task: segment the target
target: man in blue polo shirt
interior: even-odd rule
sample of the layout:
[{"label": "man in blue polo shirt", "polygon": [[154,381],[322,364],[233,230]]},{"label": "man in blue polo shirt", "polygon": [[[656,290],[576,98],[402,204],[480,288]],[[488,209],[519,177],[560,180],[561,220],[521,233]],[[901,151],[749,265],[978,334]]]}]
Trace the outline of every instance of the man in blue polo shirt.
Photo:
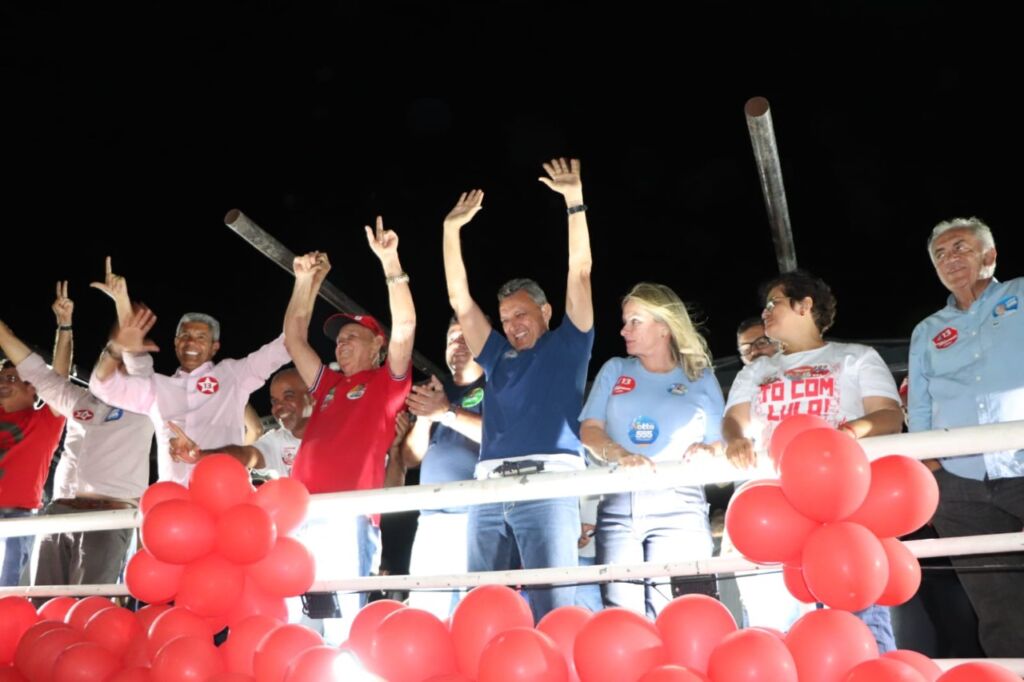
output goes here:
[{"label": "man in blue polo shirt", "polygon": [[[556,329],[549,329],[552,310],[542,289],[531,279],[515,279],[502,286],[498,294],[500,318],[505,337],[494,330],[470,294],[461,248],[460,231],[482,207],[483,191],[475,190],[463,194],[444,222],[444,260],[449,297],[471,352],[485,371],[487,380],[480,460],[475,471],[478,479],[515,471],[566,471],[584,468],[577,418],[580,410],[594,334],[591,283],[591,257],[578,160],[556,159],[543,165],[547,175],[539,180],[565,198],[568,217],[569,267],[566,296],[566,318]],[[471,508],[468,527],[468,570],[481,571],[578,565],[577,545],[580,529],[577,497],[478,505]],[[526,590],[536,621],[555,608],[574,604],[574,586]]]},{"label": "man in blue polo shirt", "polygon": [[[1024,419],[1024,365],[1019,357],[1024,345],[1024,278],[1000,282],[994,278],[996,251],[990,228],[977,218],[946,220],[933,229],[927,246],[940,281],[951,293],[945,307],[916,325],[910,347],[908,414],[911,431],[988,424]],[[944,537],[1021,531],[1024,526],[1024,450],[1017,449],[940,460],[934,467],[941,498],[933,522],[937,532]],[[1024,554],[958,556],[951,559],[977,614],[979,640],[988,657],[1018,657],[1024,649]],[[994,564],[1005,566],[1005,570],[971,570],[975,567]]]}]

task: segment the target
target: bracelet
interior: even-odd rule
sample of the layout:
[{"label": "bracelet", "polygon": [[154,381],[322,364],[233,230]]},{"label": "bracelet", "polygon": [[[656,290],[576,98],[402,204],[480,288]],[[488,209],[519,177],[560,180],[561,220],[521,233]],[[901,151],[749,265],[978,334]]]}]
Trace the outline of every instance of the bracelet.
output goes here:
[{"label": "bracelet", "polygon": [[588,208],[586,204],[579,204],[579,205],[567,208],[567,214],[571,216],[576,213],[585,212]]},{"label": "bracelet", "polygon": [[58,327],[57,327],[59,331],[72,331],[73,328],[72,325],[58,325]]},{"label": "bracelet", "polygon": [[403,271],[399,274],[386,277],[386,284],[390,286],[395,284],[408,283],[410,279],[409,275]]}]

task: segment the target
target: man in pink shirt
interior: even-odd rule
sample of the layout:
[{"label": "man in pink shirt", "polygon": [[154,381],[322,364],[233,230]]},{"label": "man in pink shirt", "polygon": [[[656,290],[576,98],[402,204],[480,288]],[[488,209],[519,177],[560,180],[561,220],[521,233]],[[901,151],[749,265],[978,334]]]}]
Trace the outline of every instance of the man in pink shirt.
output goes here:
[{"label": "man in pink shirt", "polygon": [[[150,311],[143,309],[134,314],[128,324],[122,325],[114,339],[108,344],[91,376],[90,390],[107,404],[149,416],[156,429],[158,449],[158,473],[160,481],[169,480],[186,485],[195,463],[171,456],[170,439],[174,436],[165,425],[171,421],[189,434],[201,448],[241,442],[244,435],[244,410],[251,394],[262,386],[274,371],[290,361],[282,335],[242,359],[227,359],[214,363],[213,358],[219,349],[220,325],[216,319],[203,313],[187,313],[179,320],[174,341],[175,352],[180,366],[173,375],[136,376],[136,372],[145,360],[136,355],[158,350],[144,335],[156,319]],[[122,358],[128,373],[116,371]]]}]

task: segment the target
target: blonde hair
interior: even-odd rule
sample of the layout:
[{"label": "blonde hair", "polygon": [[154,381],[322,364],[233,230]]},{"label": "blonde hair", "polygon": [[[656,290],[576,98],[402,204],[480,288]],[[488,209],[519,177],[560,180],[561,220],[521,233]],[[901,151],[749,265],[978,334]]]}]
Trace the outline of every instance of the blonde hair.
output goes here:
[{"label": "blonde hair", "polygon": [[690,318],[686,306],[673,290],[664,285],[654,283],[642,282],[633,287],[623,300],[623,305],[631,301],[637,304],[656,319],[667,326],[670,332],[670,347],[674,361],[679,363],[690,380],[697,380],[702,374],[704,370],[712,367],[712,357],[706,341]]}]

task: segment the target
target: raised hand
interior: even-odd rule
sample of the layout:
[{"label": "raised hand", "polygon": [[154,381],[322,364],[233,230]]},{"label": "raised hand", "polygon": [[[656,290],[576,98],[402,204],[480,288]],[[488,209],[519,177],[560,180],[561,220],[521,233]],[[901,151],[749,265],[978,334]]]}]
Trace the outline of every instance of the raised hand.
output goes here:
[{"label": "raised hand", "polygon": [[112,272],[112,258],[108,255],[105,259],[105,277],[103,282],[92,282],[90,286],[101,291],[107,295],[114,301],[120,324],[123,324],[131,314],[131,305],[127,287],[126,279],[122,276],[117,275]]},{"label": "raised hand", "polygon": [[138,353],[159,351],[159,347],[146,336],[156,323],[157,317],[150,309],[140,305],[119,328],[112,342],[123,352],[134,352]]},{"label": "raised hand", "polygon": [[574,159],[556,158],[542,165],[548,177],[541,177],[537,179],[554,191],[564,196],[567,202],[582,203],[582,185],[580,171],[580,160]]},{"label": "raised hand", "polygon": [[430,381],[425,385],[414,385],[406,401],[409,412],[417,416],[435,421],[440,420],[441,416],[449,409],[450,403],[443,389],[443,385],[435,376],[431,376]]},{"label": "raised hand", "polygon": [[483,190],[475,189],[468,192],[462,193],[456,204],[444,219],[444,228],[459,229],[466,224],[470,222],[475,215],[482,209],[482,203],[484,196]]},{"label": "raised hand", "polygon": [[170,455],[174,461],[191,464],[198,462],[201,457],[201,451],[197,444],[174,422],[166,421],[166,427],[173,434],[169,440]]},{"label": "raised hand", "polygon": [[73,301],[68,296],[68,281],[58,281],[56,284],[56,297],[54,302],[51,307],[55,315],[58,325],[66,326],[71,325],[74,306]]},{"label": "raised hand", "polygon": [[296,257],[293,261],[293,270],[296,278],[309,278],[318,283],[323,281],[331,267],[327,254],[323,252],[315,251]]},{"label": "raised hand", "polygon": [[397,258],[398,236],[393,230],[389,230],[384,228],[382,216],[378,216],[376,220],[376,228],[375,230],[369,226],[365,226],[365,230],[369,246],[376,256],[384,263],[389,260]]}]

